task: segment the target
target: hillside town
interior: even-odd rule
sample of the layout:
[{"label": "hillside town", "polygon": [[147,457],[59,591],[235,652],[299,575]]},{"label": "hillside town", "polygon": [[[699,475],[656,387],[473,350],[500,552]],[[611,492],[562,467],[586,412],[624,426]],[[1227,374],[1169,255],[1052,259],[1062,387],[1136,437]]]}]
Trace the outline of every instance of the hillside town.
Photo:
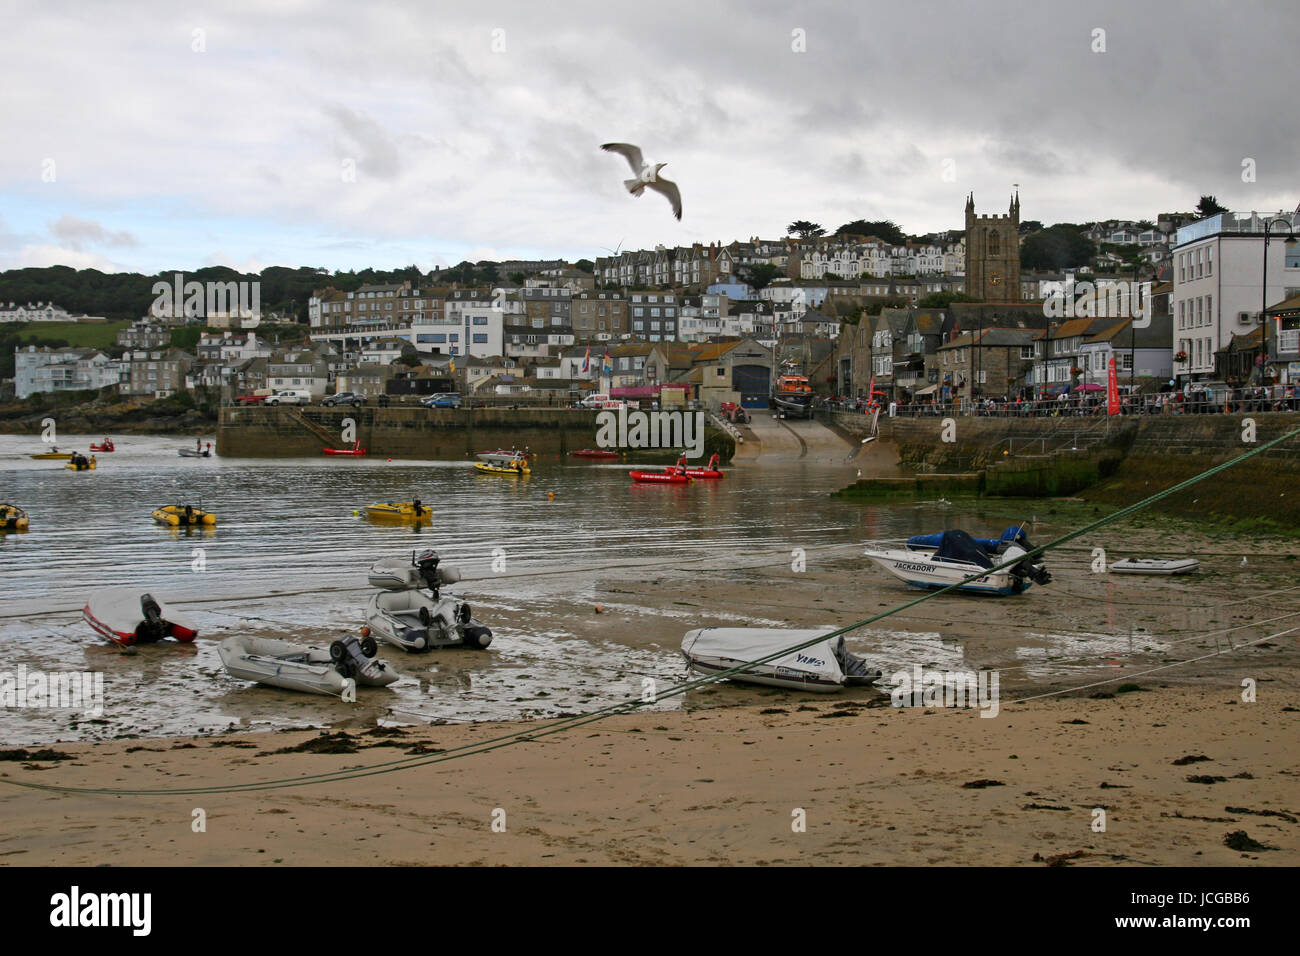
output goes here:
[{"label": "hillside town", "polygon": [[[435,272],[420,280],[315,290],[305,319],[237,310],[155,309],[115,335],[117,348],[17,346],[14,357],[13,396],[112,387],[126,398],[163,398],[200,388],[216,389],[224,402],[254,402],[280,391],[306,392],[314,402],[336,393],[403,400],[447,391],[477,403],[573,404],[594,393],[622,401],[655,400],[664,385],[686,386],[692,401],[715,409],[722,401],[765,407],[777,369],[798,365],[824,404],[880,400],[902,405],[1028,401],[1102,389],[1112,360],[1125,393],[1156,394],[1180,389],[1291,386],[1300,378],[1300,263],[1295,214],[1219,211],[1211,215],[1167,212],[1153,222],[1118,220],[1090,224],[1082,233],[1097,249],[1088,263],[1057,271],[1028,268],[1027,246],[1042,224],[1022,222],[1018,193],[1003,213],[980,214],[969,196],[963,229],[897,241],[794,222],[788,236],[621,252],[593,261],[502,261],[471,281],[449,281]],[[71,315],[51,302],[0,307],[0,323],[103,322],[103,318]],[[192,348],[177,347],[173,332],[182,326],[198,331]]]}]

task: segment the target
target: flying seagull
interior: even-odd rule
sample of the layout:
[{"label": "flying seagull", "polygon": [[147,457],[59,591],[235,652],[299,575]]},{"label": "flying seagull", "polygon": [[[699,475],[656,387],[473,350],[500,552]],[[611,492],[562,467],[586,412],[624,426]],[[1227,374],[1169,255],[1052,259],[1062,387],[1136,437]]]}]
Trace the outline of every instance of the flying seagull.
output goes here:
[{"label": "flying seagull", "polygon": [[623,143],[608,143],[601,146],[603,150],[622,155],[628,161],[636,178],[623,181],[626,187],[634,196],[641,197],[646,186],[664,195],[671,204],[675,218],[681,221],[682,215],[682,204],[679,189],[675,183],[659,177],[658,171],[668,164],[660,163],[651,166],[645,163],[640,148],[634,145]]}]

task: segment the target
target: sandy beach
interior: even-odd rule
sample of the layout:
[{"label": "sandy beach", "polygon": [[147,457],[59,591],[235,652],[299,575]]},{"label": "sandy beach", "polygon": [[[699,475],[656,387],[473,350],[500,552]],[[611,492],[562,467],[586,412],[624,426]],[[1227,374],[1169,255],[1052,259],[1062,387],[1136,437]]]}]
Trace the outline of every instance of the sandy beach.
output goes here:
[{"label": "sandy beach", "polygon": [[[238,794],[116,796],[57,794],[0,785],[0,860],[15,864],[114,865],[745,864],[1296,865],[1300,860],[1300,774],[1295,754],[1300,705],[1294,668],[1260,673],[1260,702],[1245,704],[1233,686],[1157,686],[1104,698],[1070,697],[1007,705],[992,719],[974,710],[898,708],[871,702],[774,695],[764,706],[631,714],[483,754],[361,779]],[[356,727],[235,737],[61,745],[52,750],[72,759],[4,762],[4,778],[71,786],[164,788],[230,785],[368,766],[498,736],[510,725],[481,724],[397,729]],[[1237,830],[1266,848],[1243,853],[1224,844]],[[1106,832],[1093,831],[1096,807],[1106,810]],[[207,832],[193,832],[196,808],[204,811]],[[804,832],[795,832],[799,809],[807,815]]]}]

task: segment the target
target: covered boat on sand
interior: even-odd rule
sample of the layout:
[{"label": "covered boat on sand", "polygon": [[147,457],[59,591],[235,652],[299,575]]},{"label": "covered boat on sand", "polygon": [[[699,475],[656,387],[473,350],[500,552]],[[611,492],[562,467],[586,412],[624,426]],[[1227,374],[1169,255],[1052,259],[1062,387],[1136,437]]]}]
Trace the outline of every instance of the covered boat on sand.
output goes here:
[{"label": "covered boat on sand", "polygon": [[844,687],[869,685],[880,678],[882,671],[869,667],[864,661],[847,651],[842,634],[760,664],[753,662],[828,633],[826,629],[725,628],[712,627],[690,630],[682,640],[682,653],[691,669],[701,674],[713,674],[746,664],[745,669],[727,676],[735,681],[800,690],[828,693],[839,691]]}]

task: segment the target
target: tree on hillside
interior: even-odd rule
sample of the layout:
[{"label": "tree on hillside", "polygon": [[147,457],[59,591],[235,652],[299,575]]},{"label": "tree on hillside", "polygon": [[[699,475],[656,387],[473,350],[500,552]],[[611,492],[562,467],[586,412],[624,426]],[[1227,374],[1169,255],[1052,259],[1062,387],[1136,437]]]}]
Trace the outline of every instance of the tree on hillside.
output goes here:
[{"label": "tree on hillside", "polygon": [[802,238],[815,238],[825,235],[825,229],[819,224],[804,220],[797,220],[787,225],[787,234],[797,234]]},{"label": "tree on hillside", "polygon": [[873,236],[891,244],[900,245],[906,241],[906,235],[898,225],[891,220],[870,221],[859,219],[841,225],[835,232],[836,236],[845,235]]},{"label": "tree on hillside", "polygon": [[756,290],[764,288],[777,278],[785,274],[780,268],[769,263],[760,263],[743,267],[739,271],[743,279],[747,282]]},{"label": "tree on hillside", "polygon": [[586,258],[578,260],[574,264],[575,268],[590,274],[594,273],[594,262]]},{"label": "tree on hillside", "polygon": [[525,274],[521,271],[516,271],[508,274],[508,280],[515,285],[523,285],[526,280]]},{"label": "tree on hillside", "polygon": [[1197,215],[1201,218],[1206,218],[1229,210],[1218,203],[1216,197],[1212,195],[1202,195],[1195,209]]},{"label": "tree on hillside", "polygon": [[1020,223],[1018,231],[1021,236],[1027,235],[1043,230],[1043,222],[1035,220],[1025,220]]},{"label": "tree on hillside", "polygon": [[1089,264],[1097,251],[1096,244],[1074,228],[1064,224],[1058,224],[1024,238],[1020,248],[1021,268],[1029,270],[1060,270]]}]

